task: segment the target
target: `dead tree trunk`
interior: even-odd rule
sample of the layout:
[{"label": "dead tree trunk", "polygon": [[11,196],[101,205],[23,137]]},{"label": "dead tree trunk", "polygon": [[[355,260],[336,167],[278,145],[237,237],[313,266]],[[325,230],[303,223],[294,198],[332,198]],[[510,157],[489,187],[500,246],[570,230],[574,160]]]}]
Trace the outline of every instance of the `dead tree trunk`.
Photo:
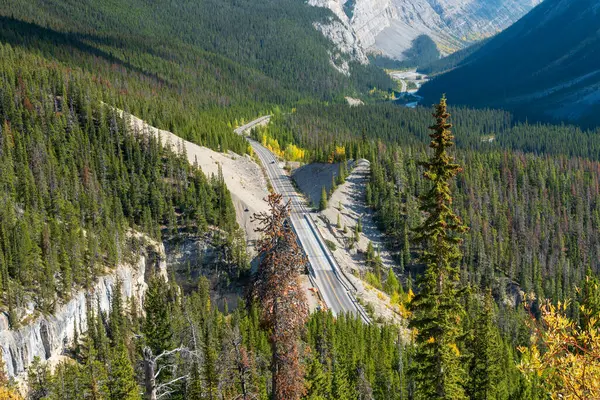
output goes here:
[{"label": "dead tree trunk", "polygon": [[163,383],[157,384],[157,379],[163,369],[171,369],[172,373],[175,369],[175,364],[163,364],[157,369],[158,361],[163,358],[167,359],[175,353],[182,353],[185,355],[195,354],[184,347],[177,348],[172,350],[165,351],[158,355],[154,356],[151,349],[148,347],[144,347],[143,351],[144,365],[144,370],[145,400],[158,400],[173,393],[175,389],[171,386],[180,381],[188,378],[188,374],[182,375]]},{"label": "dead tree trunk", "polygon": [[144,378],[145,388],[145,400],[157,400],[156,386],[155,369],[155,360],[149,347],[144,347],[143,351],[144,365],[144,372],[145,380]]}]

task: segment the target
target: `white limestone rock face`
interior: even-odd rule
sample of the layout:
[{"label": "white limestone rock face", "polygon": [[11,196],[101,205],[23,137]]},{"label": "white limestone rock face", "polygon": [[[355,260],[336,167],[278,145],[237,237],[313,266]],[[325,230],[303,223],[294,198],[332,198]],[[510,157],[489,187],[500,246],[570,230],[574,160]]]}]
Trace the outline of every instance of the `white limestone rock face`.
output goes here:
[{"label": "white limestone rock face", "polygon": [[331,10],[339,19],[347,25],[349,24],[349,20],[343,9],[343,6],[346,2],[342,0],[308,0],[308,4],[315,7],[327,8]]},{"label": "white limestone rock face", "polygon": [[[79,291],[66,304],[59,306],[52,315],[43,315],[16,330],[9,329],[7,314],[0,314],[0,346],[8,375],[15,378],[24,373],[35,357],[39,357],[43,361],[47,361],[51,364],[60,359],[65,350],[72,342],[76,326],[78,332],[85,332],[87,328],[86,299],[87,292]],[[157,248],[156,260],[150,260],[147,254],[139,255],[137,263],[132,265],[124,264],[117,267],[114,271],[98,280],[90,292],[93,308],[97,304],[102,311],[108,311],[115,286],[117,281],[121,282],[122,295],[126,298],[133,297],[142,305],[147,287],[145,280],[147,263],[158,264],[149,266],[157,269],[159,274],[166,277],[166,263],[164,253],[164,247],[161,243]]]},{"label": "white limestone rock face", "polygon": [[351,25],[364,48],[373,50],[376,43],[376,37],[385,29],[389,27],[392,21],[398,19],[398,9],[392,5],[392,0],[357,0],[354,7],[353,17],[351,21]]},{"label": "white limestone rock face", "polygon": [[363,51],[354,34],[348,26],[344,25],[341,21],[331,18],[326,24],[318,23],[314,23],[315,28],[320,31],[323,35],[331,40],[336,46],[336,50],[330,53],[330,61],[333,67],[341,73],[345,75],[350,75],[350,62],[354,61],[363,64],[368,64],[368,59]]},{"label": "white limestone rock face", "polygon": [[330,52],[330,60],[333,67],[341,73],[348,75],[350,74],[350,62],[357,62],[364,65],[369,63],[368,59],[353,29],[350,25],[349,20],[343,9],[343,2],[340,0],[309,0],[309,4],[313,6],[327,8],[334,13],[336,18],[330,17],[326,23],[316,22],[312,25],[323,34],[327,38],[333,42],[335,46],[335,51]]},{"label": "white limestone rock face", "polygon": [[437,44],[442,54],[447,54],[464,47],[476,40],[493,35],[509,26],[542,1],[540,0],[499,0],[495,1],[483,0],[356,0],[351,19],[345,14],[343,6],[347,0],[309,0],[310,5],[329,8],[354,34],[362,51],[382,54],[401,60],[404,52],[410,48],[414,39],[421,35],[427,35]]}]

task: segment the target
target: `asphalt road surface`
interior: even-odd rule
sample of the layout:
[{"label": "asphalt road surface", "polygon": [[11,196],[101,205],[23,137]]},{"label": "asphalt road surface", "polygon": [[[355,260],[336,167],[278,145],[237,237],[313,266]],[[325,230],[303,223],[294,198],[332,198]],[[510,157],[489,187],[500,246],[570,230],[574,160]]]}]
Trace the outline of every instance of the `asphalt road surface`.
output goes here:
[{"label": "asphalt road surface", "polygon": [[[310,273],[327,307],[336,315],[342,313],[353,313],[360,316],[366,323],[370,322],[366,314],[350,292],[350,285],[341,275],[339,268],[323,241],[319,236],[310,215],[310,211],[306,206],[305,201],[297,192],[292,184],[291,179],[285,172],[274,155],[266,148],[254,140],[248,139],[252,147],[264,166],[274,190],[282,195],[285,201],[290,200],[291,212],[290,220],[298,236],[300,243],[306,254],[311,267]],[[241,134],[266,119],[262,117],[238,129],[236,133]]]}]

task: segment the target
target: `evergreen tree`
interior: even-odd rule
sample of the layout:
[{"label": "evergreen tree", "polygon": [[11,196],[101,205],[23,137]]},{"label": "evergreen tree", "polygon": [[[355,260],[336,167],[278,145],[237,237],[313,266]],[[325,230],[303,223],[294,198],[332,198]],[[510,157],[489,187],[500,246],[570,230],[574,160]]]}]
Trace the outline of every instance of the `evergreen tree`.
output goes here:
[{"label": "evergreen tree", "polygon": [[459,235],[467,229],[452,209],[452,200],[450,181],[460,172],[460,167],[446,151],[453,145],[445,98],[435,107],[436,124],[430,128],[433,132],[430,136],[433,153],[428,162],[421,163],[425,167],[424,177],[431,182],[431,187],[421,198],[421,209],[427,217],[416,231],[417,241],[423,245],[421,260],[427,269],[419,279],[419,292],[411,302],[411,309],[414,315],[409,325],[416,330],[415,347],[415,361],[411,374],[416,384],[416,398],[431,400],[458,400],[466,398],[464,388],[466,381],[465,371],[461,365],[459,345],[458,341],[461,336],[461,319],[464,313],[459,297],[459,272],[457,264],[461,257],[459,246],[461,240]]},{"label": "evergreen tree", "polygon": [[167,283],[163,277],[155,275],[149,280],[144,307],[146,317],[143,326],[144,339],[154,355],[160,355],[163,351],[171,348],[172,333],[170,323],[170,309],[168,300],[169,296]]},{"label": "evergreen tree", "polygon": [[205,389],[207,398],[211,400],[217,398],[218,394],[218,385],[219,381],[218,372],[218,354],[217,354],[215,342],[212,331],[213,327],[208,323],[204,330],[203,339],[203,351],[204,355],[203,370],[203,375],[205,383]]},{"label": "evergreen tree", "polygon": [[589,320],[589,316],[596,317],[600,315],[600,281],[596,275],[589,268],[586,273],[586,276],[581,288],[578,291],[578,297],[577,301],[581,307],[588,312],[580,313],[580,325],[583,327],[587,327],[590,322]]},{"label": "evergreen tree", "polygon": [[340,185],[344,183],[345,183],[346,177],[346,162],[341,162],[339,165],[337,177],[337,184]]},{"label": "evergreen tree", "polygon": [[326,209],[327,207],[328,202],[327,201],[328,199],[327,192],[324,186],[322,188],[320,201],[319,206],[319,210],[322,211]]},{"label": "evergreen tree", "polygon": [[400,286],[400,285],[392,267],[388,271],[388,275],[386,279],[385,288],[386,293],[390,294],[388,295],[392,295],[395,293],[399,292]]},{"label": "evergreen tree", "polygon": [[[109,340],[106,332],[105,315],[102,311],[99,311],[97,317],[96,322],[93,324],[96,328],[96,333],[94,336],[94,346],[98,353],[98,359],[104,362],[108,361],[109,355]],[[100,309],[99,305],[97,309]]]},{"label": "evergreen tree", "polygon": [[88,337],[87,342],[89,347],[87,355],[84,361],[85,362],[83,375],[85,378],[83,383],[86,392],[89,399],[94,400],[100,400],[109,397],[108,384],[108,378],[106,366],[97,360],[96,352],[90,339]]},{"label": "evergreen tree", "polygon": [[27,382],[29,390],[29,399],[34,400],[40,400],[45,398],[49,395],[51,387],[51,377],[49,369],[46,363],[42,362],[39,357],[36,356],[30,365],[27,372]]},{"label": "evergreen tree", "polygon": [[122,283],[118,280],[114,286],[112,294],[110,314],[109,319],[109,336],[114,346],[125,337],[124,336],[125,320],[122,295],[121,290]]},{"label": "evergreen tree", "polygon": [[472,357],[469,370],[469,375],[470,379],[467,391],[471,400],[486,400],[498,398],[499,387],[501,379],[508,371],[501,371],[503,345],[493,320],[493,300],[490,289],[485,294],[483,305],[480,310],[475,325],[471,347],[471,351]]},{"label": "evergreen tree", "polygon": [[342,400],[351,400],[355,397],[352,392],[348,379],[347,374],[343,366],[337,363],[334,369],[332,383],[332,398]]},{"label": "evergreen tree", "polygon": [[110,400],[132,400],[141,399],[140,390],[135,380],[135,374],[129,358],[127,350],[124,344],[120,344],[112,350],[109,365],[108,388]]},{"label": "evergreen tree", "polygon": [[306,399],[315,400],[322,400],[327,398],[330,391],[328,387],[328,379],[323,370],[323,368],[317,357],[312,357],[310,365],[308,369],[306,378],[307,386]]},{"label": "evergreen tree", "polygon": [[200,374],[199,368],[197,363],[193,363],[190,374],[189,383],[187,389],[186,395],[186,399],[193,400],[200,400],[204,399],[203,393],[204,393],[203,389],[202,380]]}]

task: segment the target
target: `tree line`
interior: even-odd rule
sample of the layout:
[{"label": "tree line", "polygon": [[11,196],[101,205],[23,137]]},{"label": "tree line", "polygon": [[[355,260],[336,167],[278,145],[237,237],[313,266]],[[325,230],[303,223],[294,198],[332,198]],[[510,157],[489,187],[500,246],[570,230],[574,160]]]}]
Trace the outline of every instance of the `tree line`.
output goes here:
[{"label": "tree line", "polygon": [[[73,360],[60,363],[52,373],[44,362],[36,360],[28,371],[28,397],[32,399],[85,398],[108,399],[168,398],[315,399],[533,399],[559,398],[574,391],[561,378],[577,378],[581,368],[568,364],[574,355],[593,367],[597,364],[587,349],[593,349],[593,335],[559,330],[564,317],[553,317],[553,310],[542,306],[543,315],[550,328],[541,335],[551,345],[552,338],[560,335],[585,350],[582,354],[545,353],[542,359],[536,341],[530,343],[531,328],[524,324],[527,317],[509,313],[494,302],[493,284],[476,285],[462,274],[462,241],[468,229],[454,210],[453,196],[458,187],[452,183],[462,168],[448,152],[453,140],[445,106],[443,101],[437,109],[431,144],[433,152],[423,165],[424,171],[418,206],[423,216],[415,227],[412,242],[415,257],[424,268],[415,287],[416,295],[408,300],[409,319],[413,337],[405,337],[398,326],[386,323],[365,325],[358,317],[320,312],[307,316],[304,295],[297,280],[305,262],[288,223],[289,208],[276,193],[269,196],[270,212],[257,215],[263,237],[259,244],[262,257],[247,302],[241,302],[234,312],[220,311],[211,301],[208,279],[201,278],[196,289],[186,296],[172,280],[168,283],[160,276],[151,277],[143,306],[122,297],[118,288],[114,291],[109,312],[96,312],[93,295],[88,297],[88,325],[85,331],[77,323],[69,352]],[[594,277],[589,276],[575,297],[584,311],[575,322],[593,331],[600,297],[600,287]],[[506,316],[516,318],[522,333],[516,338],[506,332]],[[593,386],[577,379],[577,390],[594,395]],[[385,287],[397,291],[398,284],[392,272]],[[553,366],[566,364],[558,374]],[[515,342],[521,346],[521,352],[515,351]]]},{"label": "tree line", "polygon": [[[380,148],[390,145],[417,146],[423,148],[428,139],[427,127],[430,123],[431,112],[429,107],[406,108],[390,103],[378,103],[349,108],[346,104],[302,104],[292,109],[290,113],[276,113],[269,128],[269,135],[284,148],[290,142],[307,150],[305,161],[328,162],[336,147],[344,147],[348,159],[366,158],[372,160]],[[600,137],[598,128],[585,130],[573,125],[532,124],[517,120],[510,112],[490,109],[479,110],[460,107],[449,107],[452,117],[456,145],[458,150],[501,150],[520,151],[537,155],[565,156],[571,158],[580,157],[600,161]]]},{"label": "tree line", "polygon": [[[466,234],[462,247],[463,256],[461,261],[464,278],[483,286],[496,281],[495,297],[506,298],[517,287],[527,293],[534,293],[537,299],[548,298],[559,300],[574,297],[576,287],[581,284],[589,267],[596,274],[600,267],[596,250],[598,241],[597,159],[593,152],[594,146],[580,137],[595,140],[593,131],[583,132],[576,127],[545,125],[530,126],[513,122],[509,113],[499,111],[450,108],[455,136],[457,161],[463,166],[464,172],[453,185],[455,208],[471,228]],[[297,143],[305,149],[305,160],[330,162],[340,155],[342,159],[365,158],[371,161],[371,178],[365,190],[365,200],[373,209],[390,248],[395,254],[402,277],[412,280],[421,271],[412,242],[414,237],[413,229],[420,223],[419,197],[426,185],[417,162],[426,158],[425,142],[428,110],[413,110],[390,105],[350,107],[332,105],[328,107],[304,106],[289,114],[276,115],[268,133],[282,144]],[[569,308],[574,315],[578,313],[576,303]]]}]

